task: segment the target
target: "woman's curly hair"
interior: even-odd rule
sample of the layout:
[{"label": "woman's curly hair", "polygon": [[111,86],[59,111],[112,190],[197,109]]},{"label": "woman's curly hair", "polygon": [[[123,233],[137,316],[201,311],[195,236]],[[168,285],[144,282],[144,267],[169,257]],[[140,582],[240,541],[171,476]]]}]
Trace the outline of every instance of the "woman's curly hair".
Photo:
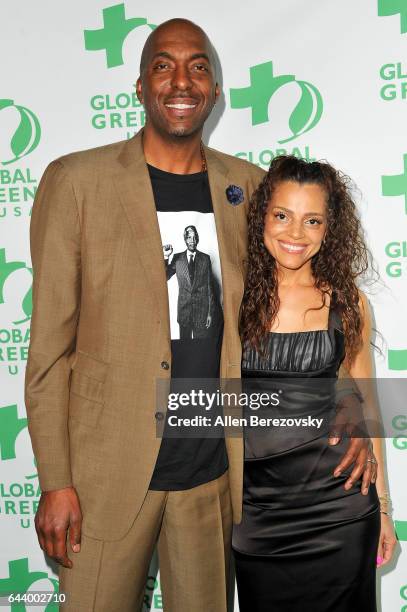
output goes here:
[{"label": "woman's curly hair", "polygon": [[284,181],[294,181],[301,184],[318,184],[325,190],[327,198],[327,228],[325,238],[319,251],[311,258],[311,266],[316,288],[321,291],[323,300],[322,308],[326,302],[326,295],[335,295],[335,305],[343,321],[347,362],[351,363],[362,342],[361,334],[363,322],[359,305],[359,293],[356,281],[369,269],[370,255],[365,243],[360,222],[351,192],[352,182],[348,177],[325,162],[311,162],[289,155],[275,157],[266,175],[252,196],[249,207],[248,222],[248,264],[245,290],[241,308],[240,331],[242,342],[262,351],[265,346],[265,338],[279,310],[278,283],[276,261],[264,246],[264,231],[267,208],[277,185]]}]

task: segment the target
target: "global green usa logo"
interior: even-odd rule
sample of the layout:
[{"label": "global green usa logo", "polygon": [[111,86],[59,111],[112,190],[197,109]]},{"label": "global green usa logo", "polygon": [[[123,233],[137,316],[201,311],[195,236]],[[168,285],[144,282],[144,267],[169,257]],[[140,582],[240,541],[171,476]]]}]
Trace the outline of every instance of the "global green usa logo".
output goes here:
[{"label": "global green usa logo", "polygon": [[230,89],[230,98],[231,108],[236,109],[250,108],[252,126],[270,122],[269,109],[270,101],[277,91],[294,82],[298,89],[301,97],[293,110],[289,119],[289,127],[291,134],[277,141],[282,144],[290,141],[313,129],[320,120],[323,112],[323,101],[319,90],[312,84],[306,81],[297,79],[294,75],[275,75],[272,61],[250,67],[250,86]]},{"label": "global green usa logo", "polygon": [[41,129],[39,121],[33,111],[26,107],[15,103],[13,99],[0,99],[0,111],[8,109],[15,113],[15,120],[16,126],[10,141],[9,146],[10,152],[7,158],[0,160],[1,165],[7,165],[15,162],[30,154],[39,144],[41,136]]},{"label": "global green usa logo", "polygon": [[403,34],[407,32],[407,4],[405,0],[378,0],[378,16],[389,16],[400,15],[400,21],[401,33]]},{"label": "global green usa logo", "polygon": [[125,9],[125,4],[118,4],[106,8],[102,10],[103,20],[103,28],[97,29],[88,29],[84,31],[85,49],[89,51],[105,51],[107,68],[113,68],[124,64],[123,55],[123,46],[125,41],[130,33],[139,27],[146,26],[151,30],[155,29],[156,25],[149,23],[147,19],[143,17],[138,17],[126,18]]}]

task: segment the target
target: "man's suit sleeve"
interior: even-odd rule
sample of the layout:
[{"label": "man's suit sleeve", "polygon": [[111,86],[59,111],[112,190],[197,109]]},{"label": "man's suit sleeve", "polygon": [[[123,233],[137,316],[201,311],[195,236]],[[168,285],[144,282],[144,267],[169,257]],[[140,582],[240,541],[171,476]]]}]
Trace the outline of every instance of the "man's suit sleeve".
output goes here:
[{"label": "man's suit sleeve", "polygon": [[33,273],[33,308],[31,326],[31,335],[25,379],[25,399],[29,431],[36,460],[40,487],[44,491],[72,486],[69,451],[69,438],[67,426],[71,364],[76,342],[76,335],[80,304],[81,276],[81,237],[79,213],[73,187],[64,165],[58,159],[48,166],[42,178],[33,204],[30,231],[30,243]]},{"label": "man's suit sleeve", "polygon": [[167,282],[176,272],[176,268],[177,254],[175,254],[172,259],[171,263],[168,262],[168,260],[165,260],[166,274]]}]

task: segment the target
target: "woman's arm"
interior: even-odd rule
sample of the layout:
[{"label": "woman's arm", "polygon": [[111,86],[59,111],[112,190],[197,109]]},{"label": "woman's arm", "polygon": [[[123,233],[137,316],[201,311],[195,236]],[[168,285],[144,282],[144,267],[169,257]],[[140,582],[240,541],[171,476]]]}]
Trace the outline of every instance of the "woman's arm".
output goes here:
[{"label": "woman's arm", "polygon": [[378,436],[381,429],[381,419],[373,381],[373,365],[371,343],[372,327],[370,309],[367,298],[361,291],[359,305],[363,322],[362,327],[362,343],[361,348],[348,368],[350,374],[356,382],[364,398],[364,418],[368,425],[373,424],[375,430],[372,439],[374,454],[377,461],[377,470],[376,487],[380,499],[381,515],[381,531],[378,552],[378,565],[385,565],[391,558],[396,542],[393,524],[390,515],[385,513],[390,512],[390,505],[387,499],[388,492],[383,444],[382,438]]}]

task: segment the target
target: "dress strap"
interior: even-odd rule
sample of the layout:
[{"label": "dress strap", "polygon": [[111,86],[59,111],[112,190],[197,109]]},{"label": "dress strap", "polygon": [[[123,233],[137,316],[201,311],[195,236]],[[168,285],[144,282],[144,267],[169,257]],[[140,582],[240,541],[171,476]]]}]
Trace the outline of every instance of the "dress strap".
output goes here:
[{"label": "dress strap", "polygon": [[337,307],[336,298],[336,292],[332,291],[330,303],[328,323],[328,328],[330,331],[336,328],[337,329],[343,332],[343,325],[341,317]]}]

